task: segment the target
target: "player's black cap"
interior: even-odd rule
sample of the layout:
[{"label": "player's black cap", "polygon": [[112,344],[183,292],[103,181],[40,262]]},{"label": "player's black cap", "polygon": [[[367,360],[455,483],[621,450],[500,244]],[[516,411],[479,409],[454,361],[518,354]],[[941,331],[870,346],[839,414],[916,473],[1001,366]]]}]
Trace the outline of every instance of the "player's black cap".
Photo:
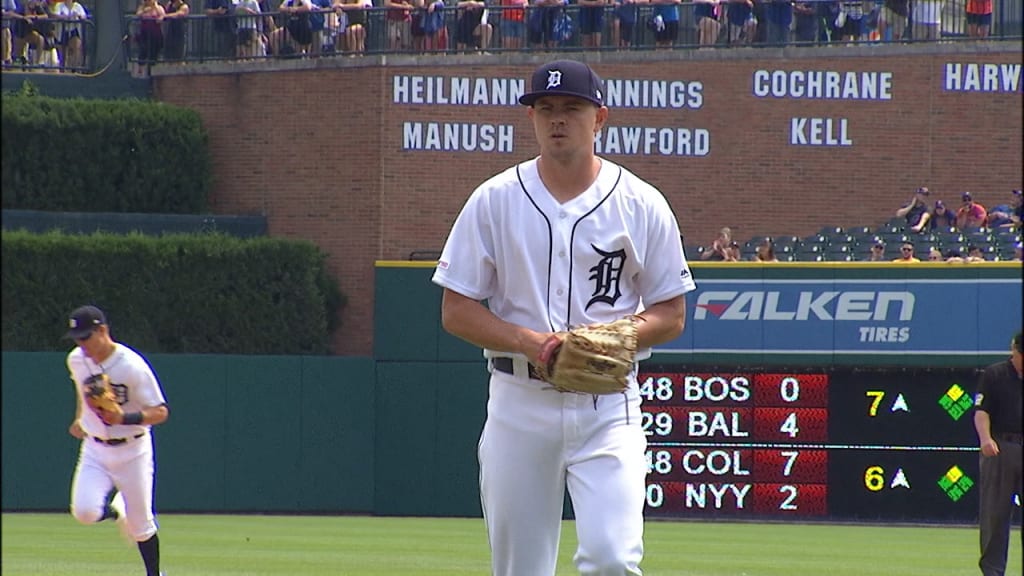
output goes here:
[{"label": "player's black cap", "polygon": [[78,308],[71,312],[68,323],[69,329],[65,337],[78,340],[87,338],[95,329],[99,325],[106,324],[106,319],[105,315],[98,307],[87,305]]},{"label": "player's black cap", "polygon": [[536,69],[531,77],[530,91],[519,98],[519,103],[528,106],[533,106],[536,100],[544,96],[553,95],[575,96],[589,101],[598,106],[604,106],[603,82],[600,77],[585,63],[573,60],[558,60],[546,64]]}]

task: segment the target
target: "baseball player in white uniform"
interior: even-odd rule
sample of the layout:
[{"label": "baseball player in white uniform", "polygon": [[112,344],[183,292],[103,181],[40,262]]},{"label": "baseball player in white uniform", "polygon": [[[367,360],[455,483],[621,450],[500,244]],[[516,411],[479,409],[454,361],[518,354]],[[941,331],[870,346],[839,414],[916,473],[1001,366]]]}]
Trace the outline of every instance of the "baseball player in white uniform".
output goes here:
[{"label": "baseball player in white uniform", "polygon": [[581,575],[641,575],[647,439],[641,426],[640,400],[635,371],[626,393],[598,396],[559,392],[538,378],[535,371],[542,345],[553,333],[584,324],[612,321],[637,312],[641,318],[638,344],[648,357],[650,346],[674,339],[684,330],[685,293],[696,289],[683,252],[678,226],[668,203],[659,191],[625,169],[594,154],[595,136],[608,117],[600,78],[584,63],[562,59],[537,68],[520,103],[528,106],[541,154],[487,180],[472,193],[454,224],[432,279],[443,288],[442,322],[447,331],[483,348],[491,375],[487,418],[479,443],[480,489],[492,556],[492,571],[495,576],[546,576],[555,574],[564,492],[568,488],[575,515],[579,545],[573,559]]},{"label": "baseball player in white uniform", "polygon": [[[104,312],[93,306],[82,306],[70,314],[68,336],[78,345],[67,355],[66,364],[77,391],[77,411],[68,433],[82,441],[72,486],[71,513],[80,523],[89,524],[115,518],[126,537],[136,542],[148,576],[160,576],[158,528],[153,510],[154,456],[150,427],[167,421],[169,411],[159,383],[151,367],[139,353],[112,339]],[[106,373],[124,413],[101,417],[86,405],[84,390],[90,377]],[[113,500],[108,496],[116,490]]]}]

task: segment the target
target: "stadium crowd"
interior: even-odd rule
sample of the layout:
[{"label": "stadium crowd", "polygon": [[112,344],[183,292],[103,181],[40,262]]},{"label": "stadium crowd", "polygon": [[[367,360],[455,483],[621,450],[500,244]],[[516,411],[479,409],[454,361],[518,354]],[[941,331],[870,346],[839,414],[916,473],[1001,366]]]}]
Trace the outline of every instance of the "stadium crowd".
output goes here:
[{"label": "stadium crowd", "polygon": [[[959,206],[955,211],[940,199],[930,200],[932,194],[927,187],[918,187],[908,202],[899,207],[890,220],[880,225],[850,227],[826,226],[817,233],[806,237],[792,236],[756,237],[742,244],[734,238],[731,227],[724,227],[708,245],[688,247],[688,256],[694,259],[723,262],[836,261],[891,262],[905,263],[922,262],[922,257],[931,262],[942,261],[947,262],[1022,261],[1021,226],[1024,207],[1021,190],[1011,190],[1006,201],[988,210],[974,199],[972,192],[961,192]],[[896,255],[886,255],[888,245],[899,246]]]},{"label": "stadium crowd", "polygon": [[[367,53],[367,49],[378,52],[488,51],[534,49],[628,49],[633,47],[726,46],[912,41],[934,41],[945,35],[987,38],[992,28],[993,6],[1005,0],[967,0],[959,15],[948,0],[508,0],[195,0],[141,0],[129,19],[129,47],[136,74],[157,61],[224,60]],[[3,0],[3,66],[62,70],[84,68],[84,43],[92,24],[91,10],[76,0]]]}]

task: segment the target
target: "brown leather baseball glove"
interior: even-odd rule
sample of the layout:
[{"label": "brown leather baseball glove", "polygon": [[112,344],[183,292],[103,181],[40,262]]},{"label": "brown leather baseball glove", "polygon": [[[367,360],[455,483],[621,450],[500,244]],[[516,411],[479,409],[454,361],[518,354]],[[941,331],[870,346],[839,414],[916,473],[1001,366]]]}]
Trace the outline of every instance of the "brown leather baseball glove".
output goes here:
[{"label": "brown leather baseball glove", "polygon": [[538,373],[549,383],[560,391],[602,395],[620,393],[628,387],[628,377],[633,370],[638,346],[637,317],[629,316],[612,322],[587,325],[553,335],[542,348]]},{"label": "brown leather baseball glove", "polygon": [[112,388],[109,376],[104,373],[91,375],[84,383],[85,392],[84,397],[87,404],[100,418],[106,422],[110,419],[110,415],[119,413],[123,415],[123,411]]}]

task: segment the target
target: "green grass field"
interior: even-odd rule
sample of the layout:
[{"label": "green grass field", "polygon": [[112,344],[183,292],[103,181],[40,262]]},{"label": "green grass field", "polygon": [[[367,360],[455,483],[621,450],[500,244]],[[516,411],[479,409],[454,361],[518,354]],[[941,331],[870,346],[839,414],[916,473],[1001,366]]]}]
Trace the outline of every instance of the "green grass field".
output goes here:
[{"label": "green grass field", "polygon": [[[488,575],[489,571],[487,543],[482,519],[189,515],[165,514],[160,516],[163,569],[171,576],[410,576]],[[977,529],[954,527],[903,527],[648,521],[646,531],[645,575],[660,576],[977,576]],[[136,548],[122,541],[114,523],[82,527],[67,514],[2,514],[2,575],[7,576],[143,575]],[[571,558],[576,543],[573,522],[565,522],[557,575],[576,575]],[[1007,575],[1021,574],[1020,538],[1014,532]]]}]

